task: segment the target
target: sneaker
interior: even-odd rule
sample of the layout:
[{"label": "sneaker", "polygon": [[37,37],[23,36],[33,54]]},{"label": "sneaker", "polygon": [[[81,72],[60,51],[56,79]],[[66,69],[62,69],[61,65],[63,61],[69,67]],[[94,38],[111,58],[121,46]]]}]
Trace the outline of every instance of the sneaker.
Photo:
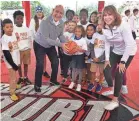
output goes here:
[{"label": "sneaker", "polygon": [[41,88],[37,86],[34,86],[35,93],[36,92],[41,92]]},{"label": "sneaker", "polygon": [[108,87],[107,81],[105,79],[102,83],[102,87]]},{"label": "sneaker", "polygon": [[17,101],[19,99],[17,95],[16,94],[12,94],[10,97],[12,101]]},{"label": "sneaker", "polygon": [[94,84],[90,83],[88,86],[88,90],[91,91],[92,91],[95,86]]},{"label": "sneaker", "polygon": [[45,78],[50,78],[49,74],[45,71],[43,74],[43,76],[47,77]]},{"label": "sneaker", "polygon": [[16,89],[20,89],[21,88],[21,84],[16,84]]},{"label": "sneaker", "polygon": [[81,91],[81,84],[78,84],[76,90],[77,91]]},{"label": "sneaker", "polygon": [[122,86],[121,90],[122,94],[128,94],[128,90],[127,85],[122,85]]},{"label": "sneaker", "polygon": [[24,78],[22,77],[20,77],[17,83],[18,84],[23,84],[24,82]]},{"label": "sneaker", "polygon": [[27,78],[29,77],[25,77],[24,79],[24,83],[27,85],[29,85],[33,83]]},{"label": "sneaker", "polygon": [[112,90],[108,90],[110,91],[106,91],[101,94],[104,96],[108,96],[114,94],[114,91]]},{"label": "sneaker", "polygon": [[118,107],[119,107],[119,102],[113,101],[112,100],[109,104],[104,107],[104,109],[109,111],[113,110]]},{"label": "sneaker", "polygon": [[98,83],[96,87],[96,92],[100,92],[102,88],[102,86]]},{"label": "sneaker", "polygon": [[68,88],[72,89],[73,88],[75,83],[73,82],[72,81]]}]

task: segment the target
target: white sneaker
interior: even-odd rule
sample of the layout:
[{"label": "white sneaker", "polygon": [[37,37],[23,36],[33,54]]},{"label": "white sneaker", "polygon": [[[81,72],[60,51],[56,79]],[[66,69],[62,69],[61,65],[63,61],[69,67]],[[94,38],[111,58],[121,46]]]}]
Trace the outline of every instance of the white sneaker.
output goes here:
[{"label": "white sneaker", "polygon": [[102,87],[108,87],[107,81],[105,79],[102,83]]},{"label": "white sneaker", "polygon": [[113,110],[118,107],[119,107],[119,102],[113,101],[112,100],[109,104],[104,107],[104,109],[109,110],[109,111]]},{"label": "white sneaker", "polygon": [[73,82],[72,81],[68,88],[72,89],[73,88],[75,83]]},{"label": "white sneaker", "polygon": [[108,90],[110,91],[106,91],[102,93],[102,95],[107,96],[114,94],[114,91],[112,90]]},{"label": "white sneaker", "polygon": [[77,91],[81,91],[81,84],[78,84],[76,90]]},{"label": "white sneaker", "polygon": [[128,90],[127,85],[122,85],[122,86],[121,90],[122,94],[128,94]]}]

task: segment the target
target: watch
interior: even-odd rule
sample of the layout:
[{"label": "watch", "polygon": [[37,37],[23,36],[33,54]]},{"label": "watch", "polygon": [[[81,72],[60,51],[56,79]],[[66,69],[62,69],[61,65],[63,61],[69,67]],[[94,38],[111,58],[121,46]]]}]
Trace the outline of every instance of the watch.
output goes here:
[{"label": "watch", "polygon": [[120,63],[125,64],[125,61],[120,61]]}]

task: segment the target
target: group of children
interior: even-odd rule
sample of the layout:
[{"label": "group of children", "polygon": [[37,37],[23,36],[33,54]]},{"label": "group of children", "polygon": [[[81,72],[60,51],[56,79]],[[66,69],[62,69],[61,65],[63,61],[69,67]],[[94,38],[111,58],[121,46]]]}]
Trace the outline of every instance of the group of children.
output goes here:
[{"label": "group of children", "polygon": [[[22,88],[21,87],[22,84],[26,85],[31,84],[31,82],[28,78],[28,66],[31,62],[31,53],[32,39],[29,28],[23,26],[24,13],[21,11],[15,11],[13,15],[14,21],[14,25],[10,19],[4,19],[2,23],[3,33],[1,40],[2,48],[3,53],[5,62],[7,67],[9,71],[10,89],[10,96],[13,101],[14,101],[18,100],[18,96],[15,94],[15,90],[18,88]],[[17,82],[16,74],[17,70],[19,73],[19,78]],[[24,66],[24,75],[23,77],[22,68],[22,63]]]},{"label": "group of children", "polygon": [[[101,83],[103,82],[104,78],[103,72],[105,56],[104,53],[104,47],[105,39],[102,32],[102,23],[100,19],[98,22],[98,25],[96,26],[91,23],[89,23],[86,27],[86,28],[79,24],[74,21],[65,22],[65,30],[64,34],[65,38],[69,41],[75,41],[80,48],[79,49],[74,55],[69,55],[65,53],[63,54],[64,66],[63,64],[64,69],[63,70],[64,74],[63,75],[64,79],[63,82],[67,80],[68,74],[68,69],[71,68],[71,82],[69,86],[69,87],[71,90],[74,86],[77,79],[77,91],[81,91],[82,79],[84,75],[87,77],[87,82],[89,82],[88,89],[88,90],[93,91],[91,90],[95,87],[96,79],[97,77],[99,81],[97,82],[96,89],[97,92],[101,91],[102,88]],[[100,73],[98,78],[97,76],[96,78],[97,73],[98,72]]]},{"label": "group of children", "polygon": [[[63,78],[62,82],[66,81],[68,77],[68,72],[70,68],[71,72],[71,82],[69,86],[70,90],[71,89],[75,86],[77,80],[77,86],[76,90],[81,92],[82,83],[85,79],[87,83],[88,81],[88,85],[87,90],[91,91],[95,88],[96,92],[97,92],[101,91],[102,87],[102,83],[104,82],[104,75],[103,73],[105,57],[105,51],[104,47],[105,43],[105,38],[102,31],[103,26],[100,18],[101,14],[101,12],[99,17],[96,12],[92,12],[89,23],[87,20],[88,18],[88,12],[86,9],[82,9],[79,16],[77,15],[67,17],[69,18],[70,19],[65,22],[64,27],[64,34],[65,38],[69,41],[75,41],[80,48],[77,50],[79,51],[72,55],[70,55],[60,49],[61,56],[60,59],[63,65],[61,69]],[[14,26],[10,19],[7,19],[3,20],[2,24],[4,32],[2,37],[1,40],[2,45],[2,49],[5,59],[6,64],[9,71],[10,83],[10,89],[11,99],[14,101],[18,100],[18,96],[15,93],[16,88],[20,88],[22,83],[26,85],[27,84],[31,84],[31,82],[28,77],[28,66],[31,62],[31,52],[32,40],[33,40],[30,29],[24,26],[23,27],[23,23],[24,13],[20,11],[15,11],[13,15],[14,21]],[[19,73],[19,78],[17,84],[16,81],[16,73],[17,69]],[[22,68],[21,66],[23,62],[24,68],[24,77],[22,73]],[[73,14],[74,13],[73,11],[69,11]],[[66,15],[67,16],[68,16],[68,11]],[[95,80],[98,79],[98,81]]]}]

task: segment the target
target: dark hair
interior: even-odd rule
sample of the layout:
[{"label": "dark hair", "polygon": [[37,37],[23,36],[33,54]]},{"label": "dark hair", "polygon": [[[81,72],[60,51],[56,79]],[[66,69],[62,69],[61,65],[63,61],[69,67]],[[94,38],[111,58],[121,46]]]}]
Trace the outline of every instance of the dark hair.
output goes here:
[{"label": "dark hair", "polygon": [[[93,14],[97,15],[99,13],[97,11],[93,11],[90,16],[89,21],[91,24],[92,22],[91,21],[91,17]],[[96,22],[97,22],[97,21],[96,20]]]},{"label": "dark hair", "polygon": [[24,17],[24,13],[22,11],[18,10],[19,11],[15,11],[13,14],[13,17],[15,20],[16,16],[20,15]]},{"label": "dark hair", "polygon": [[125,14],[129,13],[131,11],[129,9],[125,11]]},{"label": "dark hair", "polygon": [[[34,16],[35,24],[35,31],[37,31],[39,27],[39,20],[37,16],[37,15]],[[44,14],[43,13],[42,20],[44,18]]]},{"label": "dark hair", "polygon": [[9,19],[5,19],[1,22],[2,28],[1,26],[2,30],[2,36],[4,33],[3,27],[7,24],[13,24],[13,22]]},{"label": "dark hair", "polygon": [[102,22],[104,23],[104,27],[106,23],[104,21],[104,15],[105,13],[112,14],[115,18],[115,22],[114,20],[113,26],[119,26],[121,24],[122,20],[120,15],[117,11],[115,7],[113,5],[109,5],[105,7],[103,11],[102,18]]},{"label": "dark hair", "polygon": [[66,18],[67,16],[67,15],[70,11],[73,15],[74,17],[75,13],[73,10],[68,9],[66,12]]},{"label": "dark hair", "polygon": [[96,26],[93,24],[89,24],[86,29],[87,32],[87,28],[90,27],[92,27],[96,32]]},{"label": "dark hair", "polygon": [[77,29],[81,29],[82,33],[82,37],[85,37],[86,33],[84,27],[82,25],[78,25],[75,27],[75,31]]},{"label": "dark hair", "polygon": [[134,9],[133,12],[134,13],[139,11],[138,9]]},{"label": "dark hair", "polygon": [[88,10],[86,9],[81,9],[79,14],[80,16],[81,12],[85,12],[87,15],[88,18]]},{"label": "dark hair", "polygon": [[9,23],[13,24],[13,22],[9,19],[4,19],[2,23],[3,27],[7,24],[11,24]]}]

